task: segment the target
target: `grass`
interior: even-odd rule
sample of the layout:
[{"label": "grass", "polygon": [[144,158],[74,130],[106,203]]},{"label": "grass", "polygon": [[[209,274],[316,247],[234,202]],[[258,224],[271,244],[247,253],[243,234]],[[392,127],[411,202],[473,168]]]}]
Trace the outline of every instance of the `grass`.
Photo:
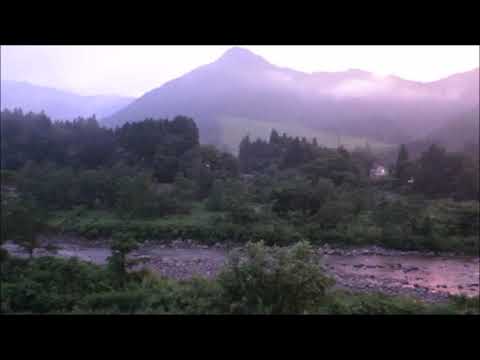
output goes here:
[{"label": "grass", "polygon": [[[319,145],[330,147],[337,147],[338,141],[337,135],[331,132],[312,129],[296,123],[281,124],[273,122],[236,117],[222,117],[219,122],[221,129],[221,139],[226,146],[229,146],[234,153],[238,153],[238,146],[241,140],[245,135],[250,134],[251,138],[259,138],[268,139],[272,129],[276,129],[281,134],[284,132],[292,136],[306,137],[309,141],[315,136]],[[383,150],[393,145],[371,140],[366,138],[340,135],[340,143],[348,149],[365,146],[367,140],[372,149]]]},{"label": "grass", "polygon": [[[214,217],[224,214],[220,212],[212,212],[205,209],[204,204],[199,202],[194,204],[190,214],[174,215],[163,217],[157,217],[145,219],[131,219],[130,222],[141,225],[161,226],[165,225],[176,226],[174,225],[183,226],[187,225],[190,226],[201,225],[211,221]],[[64,211],[56,211],[51,214],[48,224],[54,228],[58,228],[70,220],[75,219],[75,222],[80,225],[89,225],[101,222],[115,225],[126,222],[111,211],[103,210],[86,210],[79,213],[75,210],[66,210]]]},{"label": "grass", "polygon": [[[436,203],[431,204],[429,211],[435,213],[434,232],[432,236],[413,235],[407,238],[403,236],[382,236],[380,228],[372,222],[371,215],[365,213],[362,217],[348,223],[347,226],[328,231],[320,230],[312,223],[299,224],[289,220],[268,217],[245,227],[231,222],[225,213],[208,211],[202,202],[193,203],[190,213],[159,217],[123,219],[113,211],[79,209],[53,212],[47,222],[53,232],[74,234],[89,238],[108,238],[118,231],[128,232],[140,241],[148,239],[153,240],[166,241],[179,238],[193,239],[200,242],[211,243],[233,240],[239,242],[262,239],[269,244],[285,245],[304,238],[315,244],[322,243],[330,243],[339,246],[353,246],[376,245],[403,250],[423,250],[447,252],[452,251],[467,255],[478,255],[478,230],[465,225],[466,220],[447,213]],[[468,215],[474,208],[470,202],[456,206],[466,210]],[[223,217],[224,221],[214,221]]]},{"label": "grass", "polygon": [[480,302],[479,297],[470,298],[455,296],[451,296],[447,302],[443,303],[428,303],[411,297],[403,296],[391,296],[379,293],[372,293],[368,294],[360,293],[353,293],[345,291],[335,291],[326,298],[324,306],[320,310],[321,313],[328,314],[355,314],[400,315],[441,315],[451,315],[480,314]]},{"label": "grass", "polygon": [[203,203],[195,203],[190,214],[180,215],[174,215],[163,217],[155,217],[144,219],[130,218],[132,219],[124,219],[112,212],[99,210],[77,209],[52,212],[48,221],[49,228],[55,232],[76,234],[87,238],[110,237],[117,231],[126,231],[139,240],[151,239],[166,240],[174,239],[179,237],[195,239],[199,241],[212,241],[216,239],[221,235],[212,224],[212,220],[223,213],[217,212],[211,212],[206,210]]}]

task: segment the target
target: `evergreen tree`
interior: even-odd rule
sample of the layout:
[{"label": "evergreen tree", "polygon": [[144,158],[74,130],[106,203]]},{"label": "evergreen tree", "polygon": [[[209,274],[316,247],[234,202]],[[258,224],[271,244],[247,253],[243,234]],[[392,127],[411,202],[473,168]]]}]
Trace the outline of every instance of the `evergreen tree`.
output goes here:
[{"label": "evergreen tree", "polygon": [[249,135],[248,135],[244,137],[240,143],[239,148],[239,162],[240,168],[242,172],[249,172],[251,169],[251,158],[250,154],[251,148],[251,143]]},{"label": "evergreen tree", "polygon": [[274,144],[276,145],[280,143],[280,137],[278,133],[275,129],[272,129],[270,136],[269,141],[270,144]]},{"label": "evergreen tree", "polygon": [[408,180],[411,174],[409,174],[409,157],[408,152],[406,146],[402,144],[399,151],[395,167],[395,175],[400,181],[400,183],[405,184]]}]

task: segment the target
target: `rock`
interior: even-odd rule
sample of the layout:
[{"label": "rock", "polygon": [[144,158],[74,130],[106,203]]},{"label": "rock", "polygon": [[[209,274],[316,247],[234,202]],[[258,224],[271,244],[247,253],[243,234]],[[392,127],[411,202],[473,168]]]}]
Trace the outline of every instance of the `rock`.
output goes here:
[{"label": "rock", "polygon": [[180,239],[176,239],[178,240],[174,240],[171,244],[171,247],[175,248],[176,247],[180,248],[185,246],[184,242]]},{"label": "rock", "polygon": [[143,261],[149,261],[151,260],[151,256],[143,255],[139,255],[141,256],[137,256],[137,259]]},{"label": "rock", "polygon": [[356,265],[352,265],[356,268],[361,268],[365,266],[362,264],[354,264]]},{"label": "rock", "polygon": [[44,256],[48,255],[48,251],[44,249],[34,249],[33,254],[35,256]]}]

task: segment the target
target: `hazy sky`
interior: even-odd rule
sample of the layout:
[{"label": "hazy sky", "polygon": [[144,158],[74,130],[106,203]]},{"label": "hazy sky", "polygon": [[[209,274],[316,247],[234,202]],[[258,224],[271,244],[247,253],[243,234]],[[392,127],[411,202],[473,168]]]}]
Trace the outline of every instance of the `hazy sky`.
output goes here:
[{"label": "hazy sky", "polygon": [[[36,84],[74,91],[81,94],[114,94],[132,96],[139,96],[148,91],[201,65],[214,61],[232,46],[1,46],[1,79],[24,81]],[[479,66],[479,46],[241,46],[250,50],[276,65],[310,73],[320,71],[341,71],[353,68],[360,69],[383,75],[393,74],[409,80],[424,81],[433,81],[456,73],[470,70]]]}]

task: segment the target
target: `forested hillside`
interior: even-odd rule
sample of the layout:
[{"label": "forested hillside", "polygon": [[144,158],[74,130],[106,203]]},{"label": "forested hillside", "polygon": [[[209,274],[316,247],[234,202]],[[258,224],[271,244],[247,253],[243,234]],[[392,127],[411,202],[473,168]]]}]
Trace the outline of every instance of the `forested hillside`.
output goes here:
[{"label": "forested hillside", "polygon": [[[353,151],[325,148],[315,139],[297,138],[272,130],[268,140],[244,138],[237,158],[212,146],[200,145],[197,125],[193,119],[181,116],[171,119],[148,119],[113,129],[101,127],[94,118],[55,123],[43,114],[24,113],[17,110],[1,112],[1,177],[2,183],[1,242],[12,241],[30,254],[26,260],[11,257],[2,250],[2,312],[159,313],[454,313],[475,312],[476,300],[460,298],[442,307],[422,304],[412,300],[373,294],[366,295],[327,291],[335,283],[318,263],[314,246],[328,245],[345,247],[375,245],[393,249],[478,254],[478,163],[471,153],[450,153],[434,144],[417,160],[410,159],[407,148],[403,146],[389,176],[375,177],[370,173],[380,161],[368,147]],[[181,282],[159,278],[148,271],[134,271],[130,254],[143,244],[163,244],[179,239],[191,239],[207,245],[217,244],[244,248],[242,263],[233,255],[227,267],[213,280],[191,280]],[[34,256],[42,246],[41,235],[79,236],[88,242],[99,241],[110,247],[111,254],[106,267],[70,260]]]},{"label": "forested hillside", "polygon": [[232,48],[216,61],[203,66],[148,92],[131,104],[104,120],[105,124],[112,127],[121,125],[128,121],[140,121],[149,117],[159,118],[172,117],[180,113],[195,118],[199,128],[202,142],[228,147],[235,150],[241,137],[249,133],[253,137],[264,135],[263,124],[279,129],[289,127],[292,136],[304,136],[291,125],[334,138],[338,136],[352,137],[354,142],[375,141],[388,144],[406,142],[425,136],[434,129],[441,127],[448,121],[478,105],[479,91],[478,69],[429,83],[409,81],[394,76],[380,77],[368,72],[356,70],[332,73],[322,72],[310,74],[276,66],[247,50],[239,48]]}]

